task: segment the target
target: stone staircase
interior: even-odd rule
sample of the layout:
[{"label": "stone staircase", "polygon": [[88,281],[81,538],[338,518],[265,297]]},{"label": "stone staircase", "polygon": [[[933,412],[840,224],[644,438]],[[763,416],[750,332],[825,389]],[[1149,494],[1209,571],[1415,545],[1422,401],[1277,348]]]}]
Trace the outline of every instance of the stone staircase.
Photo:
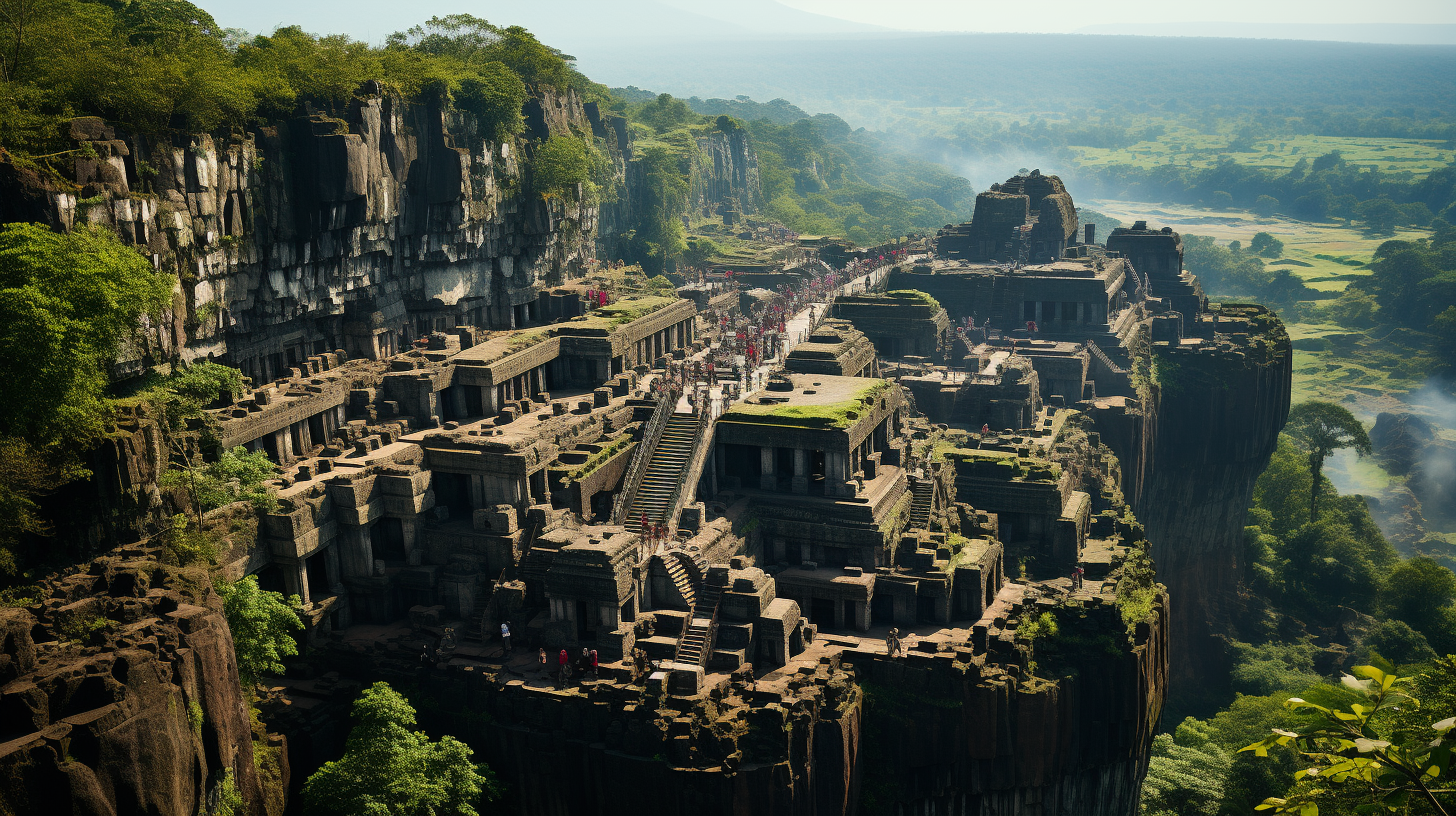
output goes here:
[{"label": "stone staircase", "polygon": [[928,479],[917,479],[912,486],[912,501],[909,526],[914,529],[927,529],[929,522],[933,499],[933,482]]},{"label": "stone staircase", "polygon": [[674,413],[669,419],[661,437],[654,450],[622,525],[631,532],[641,532],[643,516],[652,524],[665,523],[685,470],[691,461],[700,417],[695,413]]},{"label": "stone staircase", "polygon": [[1091,354],[1095,357],[1114,374],[1124,374],[1128,373],[1126,368],[1113,361],[1101,347],[1096,342],[1088,341],[1086,345]]},{"label": "stone staircase", "polygon": [[660,557],[664,568],[677,591],[691,609],[695,608],[696,593],[691,575],[680,559],[669,553]]},{"label": "stone staircase", "polygon": [[677,648],[676,663],[704,666],[711,651],[716,628],[716,619],[722,588],[717,586],[705,585],[701,595],[694,604],[690,622]]}]

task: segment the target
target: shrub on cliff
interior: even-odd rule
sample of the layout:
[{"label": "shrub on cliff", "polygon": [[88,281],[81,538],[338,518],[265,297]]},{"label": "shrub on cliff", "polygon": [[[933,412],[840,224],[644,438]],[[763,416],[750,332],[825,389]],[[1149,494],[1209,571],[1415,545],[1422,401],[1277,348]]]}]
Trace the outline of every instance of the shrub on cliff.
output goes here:
[{"label": "shrub on cliff", "polygon": [[501,62],[490,62],[464,73],[459,80],[459,89],[454,95],[455,104],[459,108],[474,115],[479,123],[482,135],[496,142],[505,141],[524,130],[524,121],[520,113],[529,95],[527,87],[519,77]]},{"label": "shrub on cliff", "polygon": [[81,455],[103,439],[113,413],[106,395],[109,365],[122,341],[143,318],[156,318],[170,301],[171,277],[158,272],[140,255],[103,229],[81,227],[69,233],[57,233],[40,224],[14,224],[0,226],[0,392],[6,396],[0,403],[0,574],[22,570],[26,557],[17,550],[23,535],[46,532],[33,500],[41,493],[88,474]]},{"label": "shrub on cliff", "polygon": [[298,616],[301,606],[297,596],[285,597],[279,593],[260,589],[256,577],[250,575],[230,584],[219,581],[217,588],[224,601],[224,614],[233,638],[240,679],[245,687],[253,685],[263,674],[283,672],[282,658],[298,655],[298,649],[291,632],[303,628]]},{"label": "shrub on cliff", "polygon": [[326,764],[309,778],[302,791],[309,814],[400,816],[427,814],[434,816],[476,816],[479,803],[499,798],[500,789],[488,766],[472,763],[473,749],[448,735],[436,742],[416,729],[416,712],[406,699],[384,682],[377,682],[363,692],[352,708],[355,724],[348,737],[343,758]]},{"label": "shrub on cliff", "polygon": [[544,196],[564,196],[579,184],[583,185],[585,195],[588,199],[595,193],[592,181],[592,164],[589,154],[590,148],[583,140],[569,136],[554,135],[537,148],[530,164],[534,190]]}]

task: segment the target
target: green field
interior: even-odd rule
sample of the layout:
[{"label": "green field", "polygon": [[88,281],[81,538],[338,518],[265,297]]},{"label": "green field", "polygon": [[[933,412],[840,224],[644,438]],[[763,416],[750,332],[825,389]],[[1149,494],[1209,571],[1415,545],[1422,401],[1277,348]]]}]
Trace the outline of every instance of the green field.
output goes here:
[{"label": "green field", "polygon": [[1286,268],[1313,289],[1332,292],[1342,291],[1351,279],[1369,274],[1366,265],[1380,244],[1391,239],[1416,240],[1430,235],[1428,230],[1401,228],[1392,235],[1373,236],[1358,227],[1339,222],[1311,223],[1278,216],[1263,217],[1241,210],[1216,210],[1191,206],[1104,199],[1095,199],[1086,203],[1091,209],[1128,223],[1142,219],[1155,226],[1171,226],[1180,233],[1212,236],[1221,243],[1237,240],[1246,244],[1257,232],[1267,232],[1284,243],[1286,249],[1279,259],[1265,259],[1271,269]]},{"label": "green field", "polygon": [[[1293,400],[1324,399],[1339,402],[1367,417],[1400,407],[1400,398],[1426,381],[1423,366],[1411,363],[1413,354],[1429,341],[1419,334],[1402,329],[1380,329],[1364,332],[1321,319],[1316,309],[1301,309],[1299,314],[1282,315],[1295,346]],[[1152,227],[1170,226],[1181,233],[1213,236],[1219,242],[1238,240],[1247,243],[1256,232],[1268,232],[1286,244],[1280,258],[1267,260],[1271,269],[1287,268],[1316,291],[1343,291],[1351,279],[1370,274],[1366,266],[1378,246],[1393,237],[1412,241],[1427,236],[1427,231],[1404,229],[1391,236],[1371,236],[1360,228],[1340,223],[1309,223],[1281,217],[1261,217],[1245,211],[1225,211],[1179,205],[1105,199],[1086,202],[1090,208],[1123,221],[1147,220]]]},{"label": "green field", "polygon": [[1245,150],[1231,150],[1233,136],[1224,133],[1206,134],[1184,127],[1171,127],[1156,141],[1144,141],[1119,149],[1073,146],[1069,148],[1076,155],[1078,164],[1089,166],[1127,165],[1149,168],[1169,165],[1201,168],[1212,167],[1229,159],[1245,166],[1274,170],[1289,170],[1301,159],[1312,160],[1337,150],[1348,164],[1397,176],[1405,172],[1417,179],[1456,159],[1456,152],[1444,141],[1391,138],[1341,137],[1302,135],[1253,141]]}]

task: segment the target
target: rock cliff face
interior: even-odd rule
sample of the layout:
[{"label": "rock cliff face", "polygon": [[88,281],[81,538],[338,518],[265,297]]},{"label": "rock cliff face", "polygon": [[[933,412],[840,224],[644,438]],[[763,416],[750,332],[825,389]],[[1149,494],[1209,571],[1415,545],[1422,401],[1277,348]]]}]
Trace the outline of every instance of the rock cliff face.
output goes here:
[{"label": "rock cliff face", "polygon": [[[309,355],[341,348],[356,356],[386,353],[422,333],[459,324],[505,328],[535,317],[533,304],[541,289],[584,271],[598,248],[598,206],[579,195],[541,197],[532,189],[531,153],[550,135],[593,134],[621,175],[621,189],[606,209],[603,244],[635,226],[650,195],[625,122],[568,93],[531,99],[525,108],[526,138],[498,144],[482,137],[470,115],[401,101],[367,83],[346,110],[319,111],[238,134],[151,135],[119,132],[97,119],[75,119],[68,134],[77,148],[69,187],[12,164],[0,164],[0,219],[40,221],[62,230],[80,223],[106,224],[179,279],[172,308],[159,325],[147,325],[118,363],[118,375],[135,375],[157,360],[211,358],[239,367],[259,381],[275,379]],[[689,177],[688,211],[716,213],[725,204],[749,214],[761,207],[757,160],[747,131],[701,133],[680,168]]]},{"label": "rock cliff face", "polygon": [[1219,313],[1222,324],[1218,347],[1192,351],[1156,344],[1153,349],[1155,373],[1145,406],[1143,452],[1152,459],[1142,471],[1149,475],[1133,494],[1137,516],[1145,524],[1159,575],[1173,599],[1171,670],[1174,693],[1206,684],[1211,677],[1226,676],[1223,653],[1216,636],[1226,631],[1243,565],[1243,528],[1255,481],[1275,449],[1290,406],[1292,355],[1288,336],[1277,317],[1258,306],[1227,306]]},{"label": "rock cliff face", "polygon": [[1120,643],[1122,625],[1112,608],[1095,609],[1082,621],[1063,621],[1064,631],[1074,627],[1078,641],[1063,655],[1040,654],[1040,675],[1058,678],[1020,683],[1004,672],[960,666],[949,660],[917,656],[899,663],[879,655],[847,653],[844,661],[853,660],[868,693],[862,744],[863,813],[1082,815],[1136,814],[1149,750],[1166,694],[1167,608],[1166,598],[1139,629],[1134,646],[1115,655],[1087,647],[1087,643]]},{"label": "rock cliff face", "polygon": [[[669,697],[626,684],[588,682],[566,693],[528,685],[490,667],[461,667],[426,675],[361,664],[358,655],[337,655],[363,683],[377,678],[413,686],[422,725],[433,733],[450,733],[468,742],[507,787],[506,811],[542,815],[670,813],[878,814],[891,813],[1050,816],[1129,816],[1136,813],[1148,752],[1167,690],[1167,597],[1160,595],[1130,641],[1116,605],[1097,602],[1059,617],[1063,639],[1028,645],[1008,637],[991,643],[992,656],[974,653],[969,645],[948,651],[911,650],[905,657],[830,645],[815,665],[803,667],[785,682],[725,682],[698,698]],[[305,729],[289,737],[293,745],[323,744],[339,735]],[[1025,680],[1032,655],[1041,663],[1037,679]],[[342,716],[349,701],[342,695],[332,703]]]},{"label": "rock cliff face", "polygon": [[[679,169],[686,174],[689,184],[684,214],[716,218],[724,209],[731,209],[742,215],[751,215],[760,211],[763,205],[757,156],[747,130],[712,131],[695,135],[694,148],[679,162]],[[600,235],[602,245],[610,250],[625,232],[634,229],[643,215],[642,209],[655,195],[649,190],[645,164],[641,160],[645,154],[631,143],[623,120],[615,116],[600,127],[598,135],[614,136],[621,155],[625,158],[623,188],[617,199],[602,208]]]},{"label": "rock cliff face", "polygon": [[[173,309],[163,325],[151,327],[122,361],[122,373],[138,371],[149,359],[168,356],[219,358],[260,379],[272,379],[317,350],[343,348],[361,354],[383,329],[407,338],[442,321],[509,327],[542,286],[559,281],[594,256],[597,207],[572,196],[545,199],[531,191],[530,140],[496,144],[483,138],[468,115],[399,101],[369,86],[337,117],[321,111],[229,137],[199,134],[164,137],[118,132],[96,119],[75,120],[69,135],[97,158],[76,158],[72,192],[12,167],[0,179],[10,200],[6,218],[36,220],[66,229],[80,222],[107,224],[179,278]],[[533,135],[590,130],[587,112],[573,94],[533,101],[526,114]]]},{"label": "rock cliff face", "polygon": [[287,784],[286,752],[281,741],[255,747],[249,715],[241,697],[232,639],[205,573],[166,568],[141,551],[100,558],[83,571],[46,583],[47,598],[32,608],[0,610],[0,814],[78,813],[111,814],[145,813],[184,816],[211,811],[230,790],[240,795],[253,816],[278,816]]}]

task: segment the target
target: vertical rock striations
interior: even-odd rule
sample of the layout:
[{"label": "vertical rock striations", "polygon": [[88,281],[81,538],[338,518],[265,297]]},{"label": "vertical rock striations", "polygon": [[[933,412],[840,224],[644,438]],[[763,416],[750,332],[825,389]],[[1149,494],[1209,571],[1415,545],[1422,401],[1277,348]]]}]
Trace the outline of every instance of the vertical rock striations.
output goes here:
[{"label": "vertical rock striations", "polygon": [[0,813],[191,814],[213,811],[221,798],[235,791],[253,816],[279,816],[288,781],[283,745],[256,745],[248,711],[240,693],[232,638],[204,572],[170,569],[139,553],[98,558],[87,570],[47,582],[49,597],[34,607],[0,610]]},{"label": "vertical rock striations", "polygon": [[[493,144],[482,137],[470,115],[400,101],[367,82],[356,99],[336,116],[322,110],[240,134],[156,136],[118,132],[97,119],[74,120],[69,136],[97,158],[76,158],[73,190],[13,170],[0,177],[11,200],[6,217],[42,221],[66,230],[80,222],[106,224],[180,278],[173,310],[164,325],[152,326],[122,360],[119,373],[134,373],[154,357],[219,358],[262,380],[278,377],[309,354],[340,348],[363,352],[350,338],[382,328],[406,337],[433,328],[437,319],[508,327],[543,286],[559,281],[594,257],[597,207],[579,196],[541,196],[532,190],[528,140]],[[592,126],[575,95],[536,99],[531,126],[546,133],[589,132]]]},{"label": "vertical rock striations", "polygon": [[1134,504],[1152,545],[1160,581],[1167,585],[1174,604],[1171,624],[1173,689],[1194,688],[1221,674],[1222,656],[1216,636],[1227,630],[1227,620],[1243,565],[1243,527],[1255,480],[1266,466],[1289,410],[1293,358],[1289,339],[1280,320],[1261,306],[1226,305],[1199,318],[1200,341],[1152,343],[1153,382],[1145,392],[1144,450],[1152,459]]}]

